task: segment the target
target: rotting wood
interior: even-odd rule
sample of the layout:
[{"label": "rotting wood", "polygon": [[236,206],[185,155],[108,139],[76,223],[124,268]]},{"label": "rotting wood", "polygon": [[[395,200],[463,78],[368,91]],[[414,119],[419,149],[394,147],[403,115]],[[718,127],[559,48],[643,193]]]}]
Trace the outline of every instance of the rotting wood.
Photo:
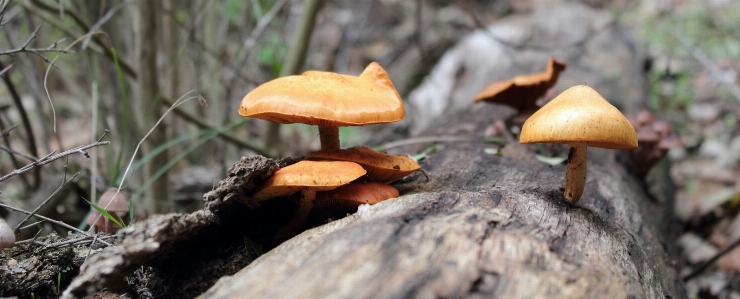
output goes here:
[{"label": "rotting wood", "polygon": [[[487,297],[512,298],[686,298],[685,292],[672,263],[670,222],[672,209],[670,205],[649,200],[639,185],[607,151],[596,151],[582,200],[574,207],[562,198],[565,166],[553,167],[536,161],[531,147],[513,144],[506,145],[501,156],[484,154],[484,149],[490,145],[476,143],[440,144],[440,149],[421,163],[429,174],[430,182],[414,177],[395,184],[403,196],[371,206],[364,206],[355,214],[305,232],[265,254],[237,274],[223,278],[199,298],[328,298],[401,298],[422,297],[468,298]],[[472,115],[460,114],[447,117],[427,133],[451,130],[463,120],[475,123],[475,131],[482,133],[486,119],[497,115],[496,111],[483,108]]]}]

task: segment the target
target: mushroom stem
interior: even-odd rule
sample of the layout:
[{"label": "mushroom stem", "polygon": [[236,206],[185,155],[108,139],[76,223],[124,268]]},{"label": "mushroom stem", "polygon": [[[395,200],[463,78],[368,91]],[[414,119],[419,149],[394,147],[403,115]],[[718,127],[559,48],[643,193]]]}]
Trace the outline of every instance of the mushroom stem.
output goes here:
[{"label": "mushroom stem", "polygon": [[315,197],[316,197],[316,189],[311,189],[302,191],[300,200],[298,208],[292,219],[285,225],[278,230],[274,238],[278,240],[283,240],[292,237],[299,228],[304,224],[308,217],[313,207]]},{"label": "mushroom stem", "polygon": [[572,203],[570,204],[576,204],[581,197],[585,186],[587,170],[587,142],[574,142],[570,144],[570,149],[567,162],[566,183],[564,197]]},{"label": "mushroom stem", "polygon": [[321,146],[321,150],[339,150],[340,148],[339,131],[339,127],[333,126],[319,125],[319,131]]}]

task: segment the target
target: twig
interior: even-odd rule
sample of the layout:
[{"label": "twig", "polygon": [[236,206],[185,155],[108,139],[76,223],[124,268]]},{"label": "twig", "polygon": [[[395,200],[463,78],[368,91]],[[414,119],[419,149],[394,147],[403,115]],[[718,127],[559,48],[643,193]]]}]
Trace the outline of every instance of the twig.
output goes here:
[{"label": "twig", "polygon": [[3,68],[5,69],[0,70],[0,75],[2,75],[14,66],[14,63],[9,64],[7,67]]},{"label": "twig", "polygon": [[731,251],[735,248],[740,245],[740,238],[733,243],[710,259],[701,266],[683,278],[683,281],[686,282],[694,278],[700,274],[715,262],[721,257]]},{"label": "twig", "polygon": [[12,149],[4,146],[0,146],[0,150],[2,150],[8,152],[8,153],[21,156],[35,162],[36,161],[40,158],[34,157],[34,156],[19,152]]},{"label": "twig", "polygon": [[677,29],[672,31],[672,35],[682,43],[684,47],[688,48],[689,52],[706,68],[714,79],[726,86],[736,99],[740,101],[740,88],[732,80],[728,80],[726,77],[722,76],[722,71],[706,53],[696,46]]},{"label": "twig", "polygon": [[17,233],[19,232],[22,225],[24,224],[32,217],[44,206],[53,198],[54,198],[59,191],[66,185],[73,180],[79,175],[79,172],[77,172],[68,180],[62,182],[62,184],[46,199],[21,221],[16,227],[14,231]]},{"label": "twig", "polygon": [[37,222],[32,223],[20,228],[20,230],[23,230],[37,225],[38,224],[42,223],[44,221],[42,220],[38,221],[35,221]]},{"label": "twig", "polygon": [[427,136],[423,137],[410,138],[391,142],[389,142],[374,148],[377,150],[382,151],[397,147],[408,145],[423,143],[442,142],[485,142],[485,140],[479,137],[469,136]]},{"label": "twig", "polygon": [[65,39],[61,39],[53,43],[47,48],[28,48],[29,44],[36,38],[36,36],[42,25],[39,25],[31,34],[26,41],[21,47],[14,49],[3,51],[0,52],[0,55],[10,55],[19,53],[23,52],[27,52],[32,53],[38,56],[46,62],[51,63],[47,58],[40,54],[42,52],[73,53],[73,51],[65,50],[56,48],[58,44]]},{"label": "twig", "polygon": [[[60,221],[55,220],[41,215],[36,215],[36,217],[45,221],[55,224],[59,225],[87,236],[93,236],[89,233],[84,231]],[[25,214],[30,214],[30,212],[1,203],[0,202],[0,207],[3,207],[7,209]],[[111,244],[103,241],[99,241],[107,246],[111,246]]]},{"label": "twig", "polygon": [[4,176],[0,178],[0,182],[4,181],[11,177],[24,173],[31,170],[35,168],[49,163],[54,161],[58,159],[72,154],[79,153],[84,155],[89,158],[89,154],[84,151],[90,148],[109,144],[109,141],[102,142],[96,142],[89,144],[76,147],[57,154],[53,152],[35,162],[31,163]]}]

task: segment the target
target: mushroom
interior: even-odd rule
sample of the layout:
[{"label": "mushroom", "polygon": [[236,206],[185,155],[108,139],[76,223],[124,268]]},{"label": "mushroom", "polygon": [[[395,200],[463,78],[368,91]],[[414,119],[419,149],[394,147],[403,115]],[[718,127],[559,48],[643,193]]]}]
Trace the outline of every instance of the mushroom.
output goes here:
[{"label": "mushroom", "polygon": [[547,69],[543,72],[520,76],[517,76],[511,79],[492,83],[477,94],[474,98],[475,102],[485,101],[486,102],[506,105],[511,107],[517,109],[517,114],[511,119],[516,123],[523,123],[534,111],[538,110],[537,100],[545,95],[550,88],[557,82],[559,75],[566,67],[566,63],[549,58]]},{"label": "mushroom", "polygon": [[354,162],[361,165],[367,172],[367,176],[370,181],[379,182],[389,182],[403,177],[407,175],[422,169],[416,161],[406,156],[400,156],[383,153],[364,146],[359,146],[341,150],[322,150],[310,154],[305,158],[308,160],[321,160],[344,161]]},{"label": "mushroom", "polygon": [[129,212],[128,202],[125,196],[115,188],[110,188],[99,198],[98,206],[102,207],[104,210],[115,213],[120,212]]},{"label": "mushroom", "polygon": [[301,190],[301,196],[298,209],[292,220],[278,231],[276,238],[281,239],[292,234],[304,223],[313,207],[317,191],[328,191],[347,184],[366,174],[365,170],[356,163],[344,161],[304,161],[279,169],[267,180],[258,187],[252,197],[257,202],[277,197],[288,196]]},{"label": "mushroom", "polygon": [[536,112],[524,123],[520,137],[520,143],[524,144],[541,142],[550,143],[562,143],[570,145],[570,149],[567,162],[566,183],[564,197],[574,204],[581,198],[584,189],[587,169],[587,146],[611,149],[635,149],[638,144],[635,130],[630,123],[618,109],[606,101],[600,94],[590,87],[583,85],[577,85],[566,90]]},{"label": "mushroom", "polygon": [[398,197],[399,193],[397,189],[391,185],[377,182],[364,182],[362,183],[354,183],[342,186],[332,190],[317,193],[315,201],[315,207],[317,210],[332,209],[346,213],[350,213],[356,211],[358,206],[362,204],[374,204],[392,198]]},{"label": "mushroom", "polygon": [[[125,196],[119,192],[117,188],[110,188],[99,197],[98,206],[107,212],[120,223],[124,223],[117,213],[122,212],[129,212],[128,203]],[[99,231],[110,233],[115,233],[119,226],[109,219],[100,214],[98,211],[92,210],[85,222],[92,227],[93,223]]]},{"label": "mushroom", "polygon": [[242,101],[239,110],[240,116],[257,118],[279,123],[301,123],[318,126],[322,150],[335,150],[340,148],[338,126],[358,126],[399,121],[405,117],[405,112],[401,98],[385,70],[377,62],[371,62],[358,77],[318,71],[307,71],[300,75],[278,78],[261,85],[247,94]]},{"label": "mushroom", "polygon": [[[86,220],[86,224],[90,226],[94,225],[99,232],[103,232],[111,234],[115,233],[119,227],[116,223],[107,218],[97,211],[91,211]],[[122,219],[114,213],[110,213],[111,216],[121,223],[122,223]]]},{"label": "mushroom", "polygon": [[673,131],[670,124],[665,121],[656,119],[647,109],[640,111],[635,117],[627,118],[633,120],[632,124],[637,132],[638,148],[629,151],[628,156],[628,160],[630,169],[634,175],[640,178],[644,178],[648,173],[652,167],[662,159],[670,148],[681,147],[683,146],[680,136]]},{"label": "mushroom", "polygon": [[15,240],[15,235],[13,229],[6,223],[4,219],[0,218],[0,249],[5,248],[11,248],[14,246]]}]

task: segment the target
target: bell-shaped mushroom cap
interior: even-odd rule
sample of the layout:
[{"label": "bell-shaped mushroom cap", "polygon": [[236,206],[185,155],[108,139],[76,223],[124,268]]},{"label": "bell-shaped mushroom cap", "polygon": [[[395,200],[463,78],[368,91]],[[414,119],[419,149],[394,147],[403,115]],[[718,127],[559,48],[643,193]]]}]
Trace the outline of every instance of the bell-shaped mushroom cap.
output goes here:
[{"label": "bell-shaped mushroom cap", "polygon": [[510,80],[495,82],[489,85],[477,94],[474,99],[475,102],[485,101],[491,103],[495,103],[507,105],[516,109],[520,112],[534,110],[538,108],[536,104],[537,100],[543,96],[557,81],[560,73],[566,68],[566,63],[549,58],[547,69],[543,72],[520,76],[515,77]]},{"label": "bell-shaped mushroom cap", "polygon": [[15,242],[15,235],[13,229],[6,223],[4,219],[0,219],[0,248],[10,248],[14,246]]},{"label": "bell-shaped mushroom cap", "polygon": [[312,125],[355,126],[400,121],[406,116],[401,98],[385,70],[378,63],[372,62],[358,77],[318,71],[308,71],[300,75],[278,78],[261,85],[246,95],[242,101],[239,111],[240,116],[258,118],[279,123],[302,123]]},{"label": "bell-shaped mushroom cap", "polygon": [[125,196],[121,193],[117,192],[117,188],[110,188],[99,198],[98,206],[108,211],[113,212],[126,212],[129,210],[127,201]]},{"label": "bell-shaped mushroom cap", "polygon": [[412,159],[406,156],[400,156],[383,153],[364,146],[359,146],[340,150],[323,150],[309,154],[305,159],[312,160],[348,161],[357,163],[367,170],[367,176],[370,181],[381,182],[389,182],[403,177],[421,169],[418,163]]},{"label": "bell-shaped mushroom cap", "polygon": [[279,169],[266,181],[257,189],[253,196],[254,201],[261,201],[277,197],[287,196],[299,191],[314,189],[312,190],[323,191],[330,190],[349,183],[366,174],[366,171],[357,163],[342,161],[304,161]]},{"label": "bell-shaped mushroom cap", "polygon": [[398,197],[399,193],[397,189],[391,185],[377,182],[366,182],[362,183],[354,183],[342,186],[332,190],[317,193],[314,205],[315,209],[334,209],[343,212],[351,212],[356,210],[359,205],[364,204],[374,204],[392,198]]},{"label": "bell-shaped mushroom cap", "polygon": [[542,142],[549,143],[561,143],[586,142],[590,146],[612,149],[632,149],[638,146],[635,129],[619,110],[608,102],[592,88],[584,85],[578,85],[568,89],[540,109],[527,120],[522,127],[520,138],[521,144]]}]

